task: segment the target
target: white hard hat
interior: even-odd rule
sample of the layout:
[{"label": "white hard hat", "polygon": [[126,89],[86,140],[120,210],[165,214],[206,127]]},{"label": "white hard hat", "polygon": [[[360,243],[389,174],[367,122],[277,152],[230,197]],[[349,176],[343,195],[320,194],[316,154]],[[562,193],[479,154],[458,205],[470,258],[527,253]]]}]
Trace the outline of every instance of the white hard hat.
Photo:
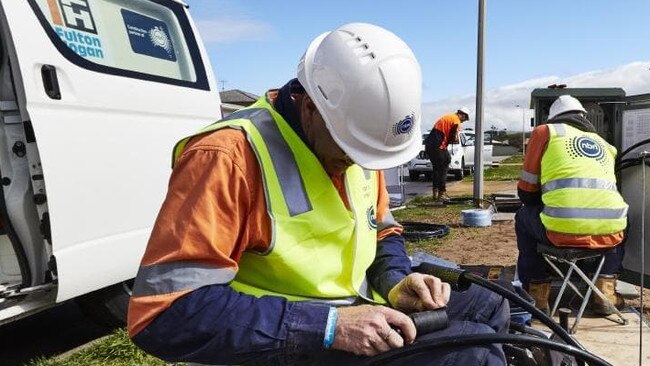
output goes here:
[{"label": "white hard hat", "polygon": [[460,108],[459,107],[458,112],[461,112],[466,115],[469,120],[470,114],[469,108],[468,108],[464,106]]},{"label": "white hard hat", "polygon": [[312,41],[298,65],[298,78],[321,114],[332,137],[344,152],[357,164],[367,169],[376,170],[399,166],[416,156],[421,148],[421,106],[422,78],[419,64],[410,48],[396,35],[378,26],[362,23],[351,23],[321,35]]},{"label": "white hard hat", "polygon": [[550,108],[549,112],[548,119],[551,119],[560,114],[571,111],[577,111],[587,113],[587,112],[580,102],[580,101],[573,97],[569,95],[561,95],[553,102]]}]

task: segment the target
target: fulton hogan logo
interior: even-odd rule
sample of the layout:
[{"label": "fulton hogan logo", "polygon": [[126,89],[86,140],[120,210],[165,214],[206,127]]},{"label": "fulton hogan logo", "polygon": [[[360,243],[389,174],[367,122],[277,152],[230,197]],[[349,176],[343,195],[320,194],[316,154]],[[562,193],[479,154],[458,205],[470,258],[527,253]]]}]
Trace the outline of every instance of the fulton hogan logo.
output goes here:
[{"label": "fulton hogan logo", "polygon": [[574,140],[574,147],[577,152],[582,155],[589,158],[599,159],[603,157],[604,153],[603,147],[596,141],[591,138],[587,137],[579,137]]},{"label": "fulton hogan logo", "polygon": [[97,31],[92,12],[87,0],[48,0],[47,4],[50,11],[52,25],[54,30],[64,43],[73,51],[82,57],[104,58],[104,53],[100,38],[97,37]]}]

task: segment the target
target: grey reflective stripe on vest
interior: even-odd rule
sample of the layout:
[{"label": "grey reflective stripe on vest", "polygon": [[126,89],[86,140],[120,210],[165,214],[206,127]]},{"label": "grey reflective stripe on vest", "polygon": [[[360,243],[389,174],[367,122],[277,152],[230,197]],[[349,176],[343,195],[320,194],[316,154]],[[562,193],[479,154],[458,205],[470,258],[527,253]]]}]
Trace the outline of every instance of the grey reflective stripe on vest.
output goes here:
[{"label": "grey reflective stripe on vest", "polygon": [[370,180],[371,178],[371,172],[367,170],[364,169],[363,172],[364,170],[364,175],[366,180]]},{"label": "grey reflective stripe on vest", "polygon": [[237,273],[233,269],[225,268],[217,268],[202,263],[186,262],[173,262],[171,263],[156,264],[140,267],[134,284],[133,291],[133,296],[149,296],[167,294],[185,290],[193,290],[207,285],[220,284],[226,284],[232,281]]},{"label": "grey reflective stripe on vest", "polygon": [[626,217],[628,208],[609,209],[597,208],[559,208],[546,206],[543,210],[544,214],[550,217],[576,219],[620,219]]},{"label": "grey reflective stripe on vest", "polygon": [[563,124],[548,124],[549,128],[553,128],[555,130],[556,134],[556,136],[562,137],[566,135],[566,131]]},{"label": "grey reflective stripe on vest", "polygon": [[544,193],[559,189],[568,188],[576,188],[597,189],[606,190],[617,191],[616,183],[607,180],[591,178],[567,178],[565,179],[559,179],[545,183],[542,187],[542,192]]},{"label": "grey reflective stripe on vest", "polygon": [[[268,110],[260,108],[242,110],[227,116],[225,120],[240,119],[248,119],[253,123],[261,135],[269,151],[270,156],[283,193],[284,199],[287,204],[290,217],[313,210],[312,205],[307,196],[307,193],[293,153],[280,131]],[[250,144],[259,156],[259,153],[253,143]]]},{"label": "grey reflective stripe on vest", "polygon": [[370,300],[374,299],[373,298],[371,287],[370,287],[366,276],[364,279],[360,286],[358,293],[362,296]]},{"label": "grey reflective stripe on vest", "polygon": [[394,217],[390,211],[387,211],[383,218],[382,222],[377,222],[377,231],[380,232],[384,229],[392,227],[399,227],[399,225],[394,218]]},{"label": "grey reflective stripe on vest", "polygon": [[520,174],[520,179],[528,183],[533,184],[540,184],[539,175],[533,174],[526,171],[522,170]]},{"label": "grey reflective stripe on vest", "polygon": [[312,299],[308,300],[308,302],[313,303],[325,304],[333,306],[346,306],[351,305],[355,303],[359,300],[359,298],[355,296],[356,297],[351,297],[336,299]]}]

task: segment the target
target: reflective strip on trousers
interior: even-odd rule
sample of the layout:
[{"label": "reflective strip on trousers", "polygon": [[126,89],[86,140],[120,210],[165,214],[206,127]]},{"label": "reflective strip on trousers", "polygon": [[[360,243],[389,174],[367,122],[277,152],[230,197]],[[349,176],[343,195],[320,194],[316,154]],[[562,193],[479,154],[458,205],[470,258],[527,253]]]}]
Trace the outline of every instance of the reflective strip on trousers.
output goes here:
[{"label": "reflective strip on trousers", "polygon": [[154,264],[140,267],[133,288],[133,296],[149,296],[167,294],[187,290],[193,290],[207,285],[220,284],[226,284],[232,281],[237,273],[231,268],[217,268],[202,263],[184,262],[172,262],[170,263]]},{"label": "reflective strip on trousers", "polygon": [[542,187],[542,192],[544,193],[559,189],[568,188],[575,188],[598,189],[604,190],[617,191],[617,188],[615,182],[607,181],[609,180],[590,178],[568,178],[564,179],[559,179],[555,180],[545,183]]},{"label": "reflective strip on trousers", "polygon": [[574,219],[621,219],[626,217],[628,208],[611,209],[595,208],[559,208],[546,206],[543,210],[544,214],[550,217]]},{"label": "reflective strip on trousers", "polygon": [[[294,155],[268,110],[254,108],[256,109],[247,109],[227,116],[225,120],[240,119],[248,119],[259,131],[267,147],[280,184],[284,199],[287,204],[290,216],[294,216],[300,214],[311,211],[313,207],[307,196],[307,193]],[[251,143],[252,149],[256,149],[255,145]]]}]

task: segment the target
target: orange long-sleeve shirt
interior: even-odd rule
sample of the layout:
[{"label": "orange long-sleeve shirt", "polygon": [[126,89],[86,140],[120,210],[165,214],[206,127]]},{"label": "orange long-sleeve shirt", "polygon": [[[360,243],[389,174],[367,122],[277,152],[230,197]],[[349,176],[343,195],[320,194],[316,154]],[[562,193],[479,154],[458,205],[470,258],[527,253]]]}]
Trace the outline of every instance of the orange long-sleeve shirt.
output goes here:
[{"label": "orange long-sleeve shirt", "polygon": [[[247,250],[263,252],[268,248],[271,241],[271,222],[267,212],[262,176],[258,161],[243,131],[226,128],[194,138],[190,141],[172,172],[168,192],[157,219],[144,256],[141,265],[145,266],[155,264],[182,261],[203,263],[215,268],[229,269],[236,273],[242,253]],[[133,335],[139,332],[174,301],[189,291],[180,291],[162,295],[132,298],[129,309],[129,333]],[[379,171],[379,192],[377,206],[377,222],[381,223],[389,211],[389,199],[383,174]],[[343,176],[331,176],[332,182],[339,192],[342,200],[348,207]],[[378,240],[402,231],[401,226],[390,226],[378,232]]]},{"label": "orange long-sleeve shirt", "polygon": [[437,120],[433,125],[432,130],[438,130],[443,133],[444,138],[440,145],[440,149],[446,149],[448,144],[457,141],[459,133],[461,121],[456,112],[450,114],[444,115]]}]

